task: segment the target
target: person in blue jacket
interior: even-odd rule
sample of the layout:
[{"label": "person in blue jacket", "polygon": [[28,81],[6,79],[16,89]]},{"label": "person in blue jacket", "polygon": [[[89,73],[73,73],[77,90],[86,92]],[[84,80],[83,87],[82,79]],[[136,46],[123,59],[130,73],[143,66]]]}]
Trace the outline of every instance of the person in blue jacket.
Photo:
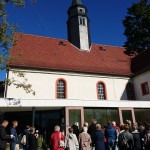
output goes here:
[{"label": "person in blue jacket", "polygon": [[16,128],[18,125],[18,121],[13,121],[12,124],[12,128],[11,126],[10,132],[12,139],[10,143],[10,150],[15,150],[16,145],[17,141],[17,133]]},{"label": "person in blue jacket", "polygon": [[109,149],[116,150],[116,146],[117,132],[115,128],[113,127],[111,121],[108,121],[107,126],[105,130],[105,136],[107,141],[106,144],[106,150],[111,150]]},{"label": "person in blue jacket", "polygon": [[101,126],[102,125],[98,124],[96,126],[96,131],[94,136],[95,150],[105,150],[104,138],[104,134],[102,130],[101,131]]}]

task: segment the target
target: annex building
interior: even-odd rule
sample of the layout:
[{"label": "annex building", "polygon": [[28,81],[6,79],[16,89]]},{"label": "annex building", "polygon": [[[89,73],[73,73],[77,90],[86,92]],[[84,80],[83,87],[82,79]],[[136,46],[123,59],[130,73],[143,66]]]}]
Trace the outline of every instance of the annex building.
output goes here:
[{"label": "annex building", "polygon": [[87,15],[88,10],[82,3],[80,0],[73,0],[71,5],[68,10],[68,19],[67,23],[68,33],[68,40],[59,39],[19,33],[15,33],[15,36],[18,40],[12,49],[10,55],[13,59],[7,65],[11,67],[7,72],[7,78],[23,82],[23,78],[16,76],[15,71],[20,71],[24,72],[25,77],[32,86],[36,93],[35,95],[27,94],[24,90],[13,85],[5,87],[4,96],[0,100],[0,110],[2,118],[11,120],[15,119],[19,120],[22,127],[27,124],[31,124],[42,130],[46,130],[47,133],[52,131],[54,125],[59,124],[64,130],[75,122],[79,122],[80,128],[85,121],[90,124],[92,119],[96,118],[101,125],[106,125],[107,121],[112,120],[116,121],[118,124],[122,123],[127,119],[133,120],[132,122],[150,120],[150,52],[145,52],[133,58],[129,57],[128,55],[124,54],[125,48],[121,47],[98,44],[92,44],[90,37],[90,21]]}]

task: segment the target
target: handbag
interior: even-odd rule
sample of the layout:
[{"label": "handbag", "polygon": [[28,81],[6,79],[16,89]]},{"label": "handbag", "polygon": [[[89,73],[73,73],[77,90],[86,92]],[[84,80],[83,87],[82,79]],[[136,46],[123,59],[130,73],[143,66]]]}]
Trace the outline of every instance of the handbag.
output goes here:
[{"label": "handbag", "polygon": [[22,139],[21,140],[21,144],[26,145],[26,135],[23,135]]},{"label": "handbag", "polygon": [[60,131],[59,137],[59,141],[58,145],[59,143],[59,148],[64,148],[65,146],[65,144],[63,140],[61,140],[61,133]]}]

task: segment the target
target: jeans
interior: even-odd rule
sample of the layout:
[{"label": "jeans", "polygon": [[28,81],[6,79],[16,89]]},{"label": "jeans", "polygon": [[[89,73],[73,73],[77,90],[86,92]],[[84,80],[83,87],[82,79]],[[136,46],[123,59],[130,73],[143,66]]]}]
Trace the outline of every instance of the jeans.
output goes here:
[{"label": "jeans", "polygon": [[107,139],[106,148],[108,150],[116,150],[116,144],[115,140],[111,139]]},{"label": "jeans", "polygon": [[16,142],[10,142],[10,150],[15,150],[16,144]]}]

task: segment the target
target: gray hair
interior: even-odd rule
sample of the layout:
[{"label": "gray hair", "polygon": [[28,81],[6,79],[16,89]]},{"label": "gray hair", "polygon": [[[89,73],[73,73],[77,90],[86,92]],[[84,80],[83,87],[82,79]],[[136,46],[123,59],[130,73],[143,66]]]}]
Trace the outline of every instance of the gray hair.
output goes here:
[{"label": "gray hair", "polygon": [[60,131],[60,127],[57,125],[54,127],[54,131]]},{"label": "gray hair", "polygon": [[116,126],[116,122],[114,121],[112,121],[112,125],[115,126]]},{"label": "gray hair", "polygon": [[100,124],[96,124],[96,128],[97,130],[101,130],[101,125]]},{"label": "gray hair", "polygon": [[79,127],[79,122],[75,122],[75,125]]},{"label": "gray hair", "polygon": [[83,132],[87,132],[88,128],[84,126],[83,128]]}]

